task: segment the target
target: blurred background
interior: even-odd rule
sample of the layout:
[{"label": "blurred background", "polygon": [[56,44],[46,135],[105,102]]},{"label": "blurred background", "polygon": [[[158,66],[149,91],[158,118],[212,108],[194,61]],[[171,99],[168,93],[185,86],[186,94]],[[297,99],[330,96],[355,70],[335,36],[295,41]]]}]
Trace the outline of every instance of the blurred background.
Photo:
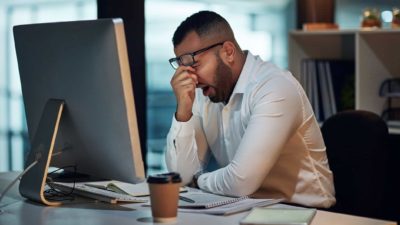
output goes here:
[{"label": "blurred background", "polygon": [[[247,49],[260,56],[265,60],[271,61],[284,69],[288,67],[288,31],[300,28],[302,20],[306,20],[306,16],[299,14],[299,8],[311,0],[163,0],[145,0],[144,4],[145,52],[145,79],[146,101],[144,122],[146,128],[141,130],[141,135],[146,138],[143,145],[148,174],[165,171],[164,155],[165,140],[175,108],[175,98],[170,87],[169,82],[174,72],[167,60],[174,56],[171,39],[174,31],[181,21],[193,13],[202,10],[212,10],[218,12],[230,22],[239,42],[243,49]],[[0,171],[22,170],[25,156],[29,150],[28,138],[18,70],[13,41],[12,26],[21,24],[61,21],[97,19],[98,15],[98,1],[94,0],[0,0],[0,152]],[[375,7],[380,9],[384,27],[389,27],[392,7],[400,5],[398,1],[388,0],[377,1],[367,0],[335,0],[332,18],[343,29],[359,29],[362,12],[366,7]]]}]

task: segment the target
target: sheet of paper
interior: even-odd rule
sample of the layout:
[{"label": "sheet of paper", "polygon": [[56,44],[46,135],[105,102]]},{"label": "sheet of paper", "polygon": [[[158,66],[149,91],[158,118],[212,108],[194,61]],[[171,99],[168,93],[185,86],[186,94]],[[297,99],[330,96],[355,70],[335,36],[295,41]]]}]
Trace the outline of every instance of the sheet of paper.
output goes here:
[{"label": "sheet of paper", "polygon": [[255,208],[239,223],[242,225],[252,225],[256,224],[263,225],[289,224],[294,225],[306,225],[310,224],[316,212],[316,209],[310,209],[306,208],[300,209],[295,209],[263,208]]}]

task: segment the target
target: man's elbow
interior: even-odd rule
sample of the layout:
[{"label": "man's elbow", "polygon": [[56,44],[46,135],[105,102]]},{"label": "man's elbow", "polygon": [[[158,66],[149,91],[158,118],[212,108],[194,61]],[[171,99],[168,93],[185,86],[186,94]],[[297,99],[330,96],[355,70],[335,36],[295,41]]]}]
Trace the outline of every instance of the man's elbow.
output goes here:
[{"label": "man's elbow", "polygon": [[182,182],[182,186],[184,186],[190,184],[192,182],[193,176],[194,175],[190,174],[181,173]]},{"label": "man's elbow", "polygon": [[193,173],[192,173],[186,169],[180,169],[176,164],[172,163],[169,163],[173,160],[169,161],[166,162],[168,172],[176,172],[180,174],[182,181],[182,185],[186,185],[190,183],[191,182],[193,177]]},{"label": "man's elbow", "polygon": [[232,183],[230,189],[229,187],[230,192],[229,190],[230,193],[227,193],[228,195],[235,196],[237,197],[250,195],[257,191],[261,185],[261,183],[260,182],[256,182],[254,179],[254,178],[249,177],[251,178],[242,179]]}]

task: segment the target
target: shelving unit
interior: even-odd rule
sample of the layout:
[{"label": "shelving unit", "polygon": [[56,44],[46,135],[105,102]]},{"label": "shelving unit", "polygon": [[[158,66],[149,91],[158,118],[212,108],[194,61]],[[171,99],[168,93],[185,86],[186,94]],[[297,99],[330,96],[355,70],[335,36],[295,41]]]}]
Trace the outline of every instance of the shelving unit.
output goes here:
[{"label": "shelving unit", "polygon": [[[294,31],[289,34],[289,69],[300,81],[301,71],[301,63],[303,59],[354,60],[355,66],[355,108],[371,111],[380,115],[385,108],[386,99],[379,96],[379,89],[381,84],[385,79],[390,78],[400,77],[400,30],[378,29],[373,30],[344,30],[322,31]],[[394,102],[395,106],[400,106],[400,102]]]}]

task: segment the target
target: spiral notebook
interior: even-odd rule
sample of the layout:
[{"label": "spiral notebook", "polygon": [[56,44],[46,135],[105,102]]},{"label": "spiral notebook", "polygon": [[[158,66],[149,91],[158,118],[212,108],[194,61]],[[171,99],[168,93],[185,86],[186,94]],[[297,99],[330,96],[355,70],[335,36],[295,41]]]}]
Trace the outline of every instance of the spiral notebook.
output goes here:
[{"label": "spiral notebook", "polygon": [[179,194],[182,196],[193,201],[194,202],[190,202],[181,200],[179,202],[179,207],[182,208],[212,208],[224,205],[233,203],[244,200],[249,198],[247,196],[235,198],[236,197],[231,197],[218,195],[205,192],[187,192],[189,193],[185,193]]},{"label": "spiral notebook", "polygon": [[227,204],[218,206],[219,207],[207,208],[184,208],[180,207],[178,212],[199,213],[205,214],[220,215],[229,215],[235,213],[246,211],[255,207],[262,207],[272,205],[280,202],[284,199],[261,199],[243,198],[242,200]]}]

